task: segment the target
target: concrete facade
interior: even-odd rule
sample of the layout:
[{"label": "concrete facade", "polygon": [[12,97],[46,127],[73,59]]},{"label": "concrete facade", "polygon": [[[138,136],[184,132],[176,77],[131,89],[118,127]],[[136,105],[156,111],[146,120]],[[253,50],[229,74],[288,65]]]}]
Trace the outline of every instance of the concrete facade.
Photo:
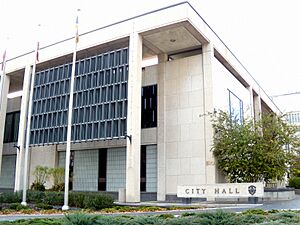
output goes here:
[{"label": "concrete facade", "polygon": [[[70,146],[74,156],[72,167],[73,171],[73,191],[100,191],[100,182],[106,182],[105,191],[116,192],[120,189],[126,189],[125,202],[141,202],[141,193],[148,193],[155,196],[155,200],[164,201],[176,197],[177,185],[197,185],[223,182],[223,177],[219,174],[211,151],[213,131],[209,115],[216,110],[230,110],[239,104],[243,116],[253,116],[257,118],[265,111],[278,112],[277,108],[236,57],[189,3],[184,2],[145,14],[81,35],[77,55],[80,61],[99,54],[109,55],[117,49],[128,49],[128,79],[119,84],[126,85],[126,114],[120,119],[126,119],[126,132],[116,137],[97,139],[92,138],[73,142]],[[0,155],[4,160],[8,150],[14,143],[5,144],[2,148],[3,141],[5,116],[12,106],[21,111],[17,146],[21,149],[12,151],[16,161],[15,176],[11,175],[11,168],[6,169],[5,176],[0,176],[0,182],[6,182],[1,187],[9,187],[18,190],[22,189],[22,175],[26,118],[28,107],[31,65],[27,64],[32,52],[7,62],[6,82],[1,93],[1,101],[6,102],[9,90],[23,90],[22,100],[15,104],[9,101],[7,106],[1,107],[0,118]],[[64,167],[66,144],[62,143],[32,144],[30,151],[28,188],[34,179],[33,172],[36,166],[41,165],[51,167]],[[57,68],[72,60],[73,42],[67,40],[42,49],[40,53],[40,62],[37,66],[37,72],[52,68]],[[156,125],[141,129],[143,104],[141,101],[142,87],[157,86],[156,101]],[[92,88],[87,88],[85,93],[92,93],[95,99],[104,95],[95,96]],[[114,91],[117,85],[105,84],[101,90],[112,87]],[[155,59],[151,65],[143,66],[148,59]],[[106,112],[112,114],[119,109],[113,107]],[[116,67],[105,68],[105,71],[118,71]],[[141,190],[141,181],[145,179],[145,190]],[[86,73],[86,77],[99,73],[94,71]],[[118,98],[121,94],[117,91],[110,95]],[[23,81],[9,84],[9,79]],[[56,125],[52,130],[59,129],[60,124],[56,120]],[[145,149],[145,158],[142,159],[141,148]],[[111,104],[106,98],[102,106]],[[95,128],[95,121],[92,121],[88,126]],[[45,184],[49,189],[52,184],[51,180]],[[100,178],[101,170],[105,166],[105,171]],[[107,125],[112,121],[105,120],[103,124]],[[117,125],[118,133],[122,126]],[[10,181],[15,177],[15,183]],[[116,78],[104,78],[112,80]],[[40,84],[42,90],[44,84]]]}]

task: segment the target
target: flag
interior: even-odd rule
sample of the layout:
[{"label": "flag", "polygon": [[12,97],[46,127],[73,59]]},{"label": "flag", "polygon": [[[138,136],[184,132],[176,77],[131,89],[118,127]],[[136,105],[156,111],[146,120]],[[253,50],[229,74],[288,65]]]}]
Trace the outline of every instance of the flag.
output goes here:
[{"label": "flag", "polygon": [[39,62],[39,42],[37,42],[36,56],[36,62]]},{"label": "flag", "polygon": [[3,54],[2,62],[1,71],[5,70],[4,69],[4,68],[6,61],[6,48]]},{"label": "flag", "polygon": [[78,27],[78,15],[76,18],[76,29],[75,40],[77,44],[79,42],[79,38]]}]

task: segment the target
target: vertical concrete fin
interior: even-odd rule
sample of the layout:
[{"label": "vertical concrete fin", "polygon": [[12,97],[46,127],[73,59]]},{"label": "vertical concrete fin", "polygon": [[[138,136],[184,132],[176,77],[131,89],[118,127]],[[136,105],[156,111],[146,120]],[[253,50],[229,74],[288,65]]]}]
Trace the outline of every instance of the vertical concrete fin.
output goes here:
[{"label": "vertical concrete fin", "polygon": [[142,61],[142,37],[137,33],[133,31],[130,35],[129,46],[129,66],[128,89],[128,99],[127,126],[127,135],[132,137],[127,139],[126,154],[126,202],[140,202],[140,155],[141,133],[141,95],[142,73],[142,69],[141,65]]},{"label": "vertical concrete fin", "polygon": [[31,77],[30,75],[31,69],[31,65],[26,65],[25,70],[23,82],[23,90],[21,103],[20,114],[19,130],[18,135],[18,143],[19,149],[17,152],[16,166],[15,181],[15,186],[14,191],[18,191],[22,189],[23,168],[24,154],[25,139],[26,127],[27,117],[28,107],[29,97],[30,81]]},{"label": "vertical concrete fin", "polygon": [[0,85],[3,87],[0,87],[0,176],[1,174],[2,159],[3,145],[4,137],[5,125],[5,121],[7,109],[7,96],[9,91],[10,81],[10,77],[8,76],[5,73],[1,75],[1,80]]}]

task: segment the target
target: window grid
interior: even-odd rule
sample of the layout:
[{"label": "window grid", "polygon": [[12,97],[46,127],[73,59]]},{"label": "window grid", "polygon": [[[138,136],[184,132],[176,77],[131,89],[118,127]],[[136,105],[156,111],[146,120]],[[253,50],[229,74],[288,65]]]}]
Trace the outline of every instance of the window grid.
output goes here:
[{"label": "window grid", "polygon": [[[123,48],[76,61],[75,70],[74,99],[73,108],[72,131],[72,141],[102,140],[123,137],[126,130],[127,104],[128,57],[128,48]],[[68,63],[60,66],[40,71],[36,74],[34,91],[33,96],[33,110],[30,143],[35,145],[42,144],[48,144],[63,143],[66,141],[67,129],[67,120],[71,74],[72,64]]]}]

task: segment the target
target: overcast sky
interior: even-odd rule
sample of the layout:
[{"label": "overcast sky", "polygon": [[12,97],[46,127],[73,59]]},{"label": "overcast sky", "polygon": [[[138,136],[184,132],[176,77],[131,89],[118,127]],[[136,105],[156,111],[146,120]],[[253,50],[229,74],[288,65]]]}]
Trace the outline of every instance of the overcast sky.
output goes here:
[{"label": "overcast sky", "polygon": [[[294,0],[190,0],[190,2],[233,52],[269,95],[300,91],[300,33],[299,29],[300,15],[300,1]],[[0,47],[1,55],[6,47],[8,58],[33,50],[38,36],[41,46],[47,45],[56,41],[72,36],[74,32],[74,24],[76,9],[80,7],[79,33],[84,32],[123,19],[179,2],[181,0],[111,0],[107,1],[99,0],[24,0],[0,0]],[[37,24],[41,24],[41,28],[37,33]]]}]

